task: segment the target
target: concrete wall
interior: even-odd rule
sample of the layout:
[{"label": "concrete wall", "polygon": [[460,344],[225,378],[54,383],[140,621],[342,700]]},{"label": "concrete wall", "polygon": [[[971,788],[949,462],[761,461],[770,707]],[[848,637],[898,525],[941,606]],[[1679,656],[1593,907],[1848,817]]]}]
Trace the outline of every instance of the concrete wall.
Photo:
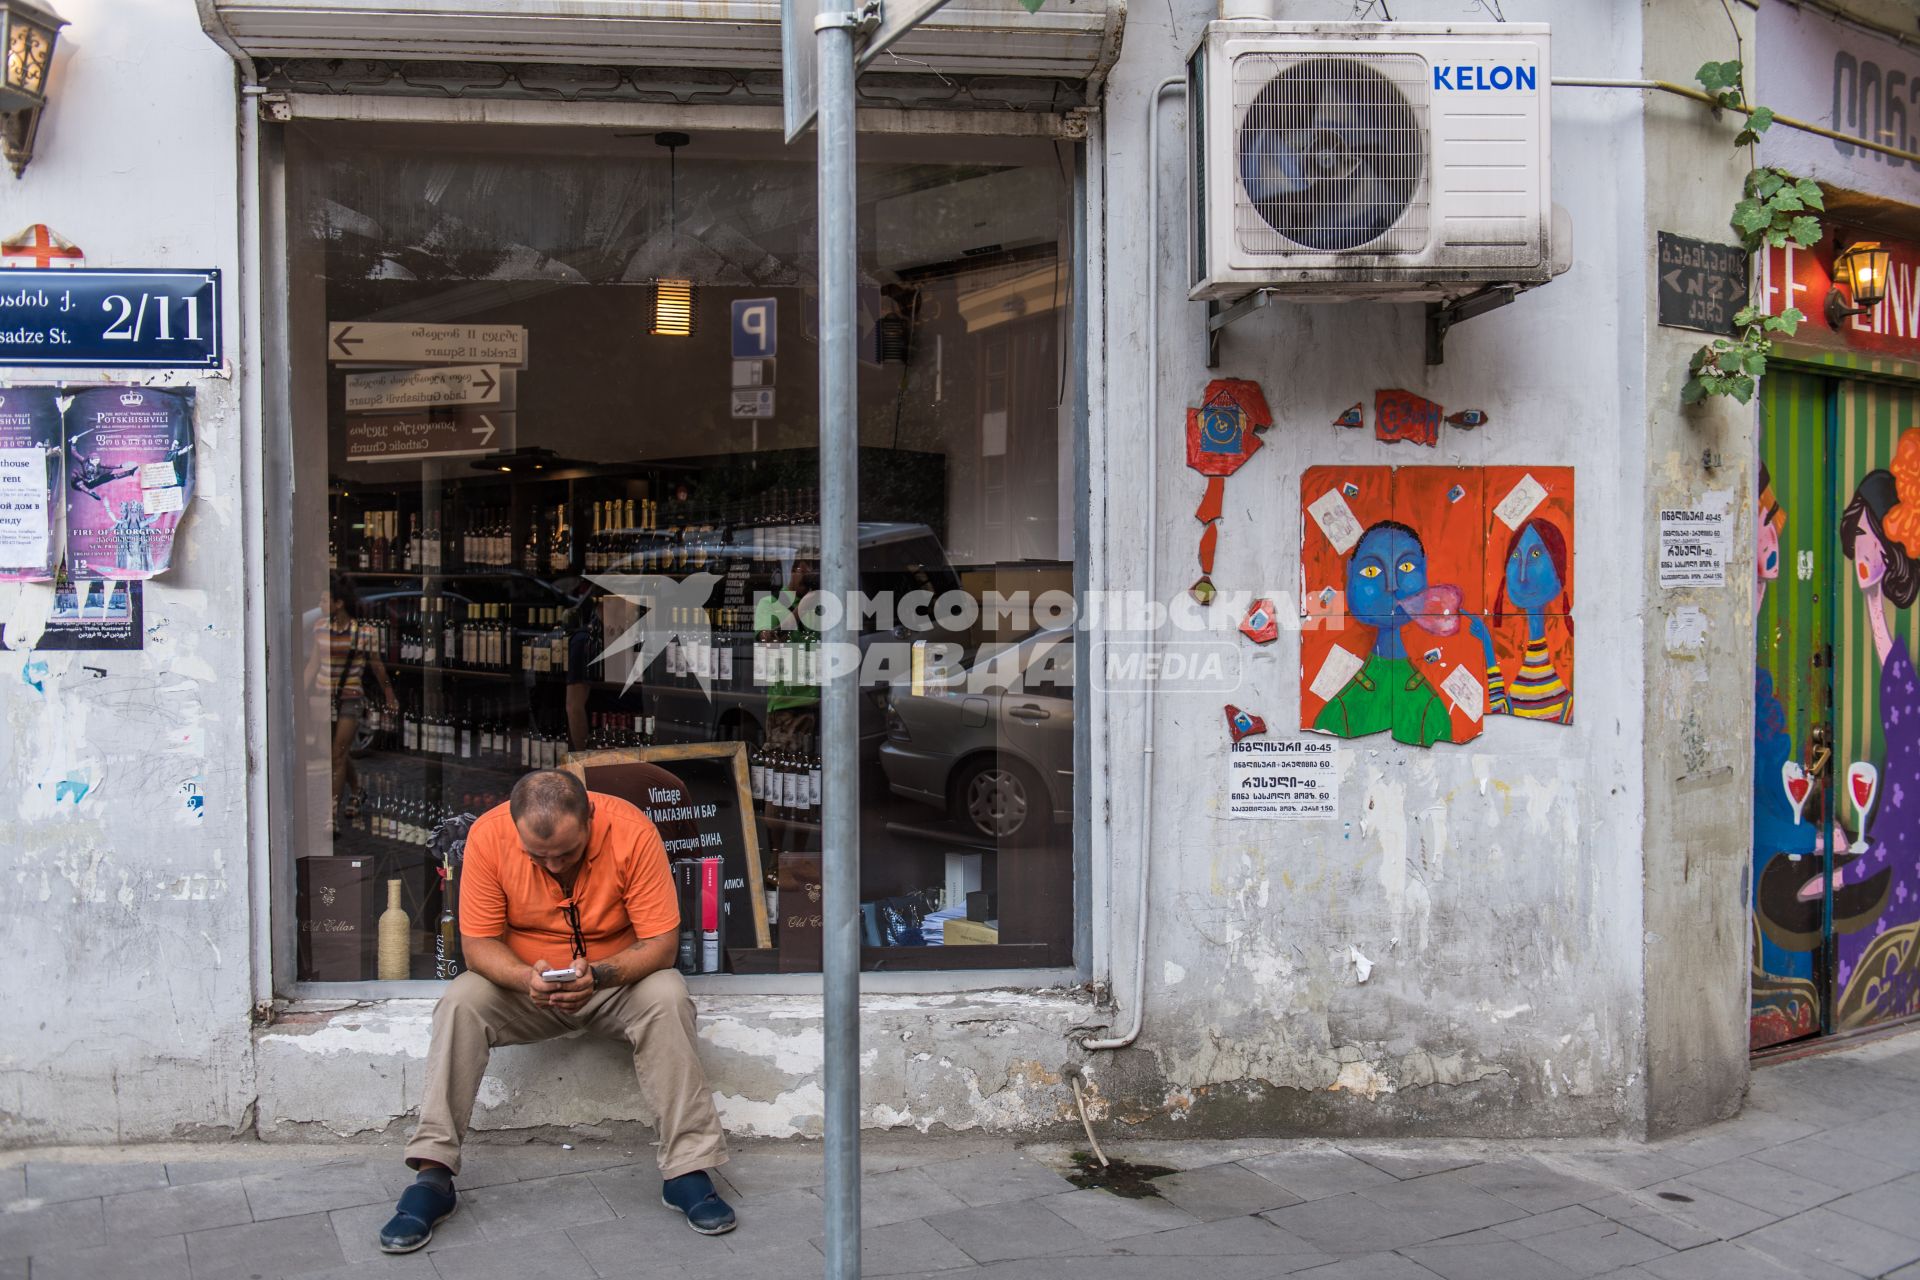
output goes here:
[{"label": "concrete wall", "polygon": [[[1639,582],[1644,693],[1646,1077],[1648,1131],[1663,1132],[1705,1123],[1737,1110],[1746,1087],[1752,803],[1753,695],[1754,408],[1720,399],[1687,411],[1679,403],[1689,357],[1709,336],[1653,325],[1655,272],[1645,271],[1624,283],[1644,344],[1645,432],[1644,499],[1634,513],[1644,545],[1655,545],[1658,510],[1728,503],[1737,518],[1727,585],[1719,589],[1662,589],[1649,572]],[[1670,95],[1648,101],[1645,134],[1647,185],[1636,231],[1650,248],[1658,229],[1722,243],[1733,240],[1727,223],[1749,164],[1730,144],[1738,126]],[[1702,62],[1736,56],[1735,20],[1752,64],[1754,14],[1743,6],[1648,4],[1641,37],[1646,77],[1688,84]],[[1669,622],[1679,611],[1697,611],[1705,620],[1707,643],[1698,651],[1669,643]]]},{"label": "concrete wall", "polygon": [[[0,786],[12,799],[0,803],[0,938],[15,967],[12,995],[0,1005],[0,1142],[99,1141],[229,1129],[246,1124],[253,1094],[249,1015],[253,994],[249,924],[241,452],[237,383],[226,376],[197,378],[199,489],[169,573],[145,589],[145,650],[120,653],[29,653],[52,601],[50,585],[0,586],[9,649],[0,655]],[[41,221],[85,250],[89,267],[222,268],[228,360],[241,361],[234,64],[201,34],[191,5],[172,0],[58,0],[69,26],[59,42],[37,156],[21,180],[0,176],[0,224],[6,235]],[[69,369],[53,375],[72,383],[117,379]],[[48,381],[11,369],[11,382]]]},{"label": "concrete wall", "polygon": [[[1146,1030],[1137,1047],[1094,1067],[1121,1120],[1213,1130],[1547,1134],[1638,1128],[1648,1102],[1642,932],[1643,730],[1653,698],[1643,664],[1650,528],[1647,483],[1649,194],[1666,172],[1642,153],[1640,94],[1572,89],[1553,92],[1553,199],[1572,213],[1574,267],[1553,284],[1450,333],[1444,366],[1426,367],[1420,305],[1272,305],[1229,329],[1217,375],[1203,367],[1202,306],[1185,302],[1181,98],[1171,95],[1160,117],[1164,232],[1152,245],[1138,207],[1150,93],[1197,41],[1212,5],[1133,6],[1125,49],[1108,91],[1104,146],[1112,197],[1105,219],[1107,398],[1095,442],[1105,586],[1138,589],[1147,550],[1137,512],[1147,448],[1159,451],[1157,559],[1161,595],[1177,593],[1194,579],[1201,479],[1184,466],[1179,421],[1211,375],[1258,378],[1278,418],[1262,450],[1229,482],[1215,583],[1298,596],[1300,473],[1316,463],[1571,465],[1577,473],[1577,717],[1569,728],[1492,717],[1476,742],[1421,750],[1370,737],[1344,745],[1338,822],[1226,821],[1224,697],[1172,691],[1159,697],[1153,821],[1142,824],[1136,773],[1143,709],[1137,697],[1110,705],[1113,973],[1127,1008],[1134,857],[1153,857]],[[1509,20],[1552,21],[1555,76],[1638,77],[1646,34],[1636,6],[1506,3]],[[1491,412],[1492,424],[1470,434],[1447,429],[1433,451],[1330,426],[1341,409],[1392,386]],[[1278,643],[1248,655],[1246,681],[1229,700],[1263,715],[1275,736],[1298,734],[1300,636],[1284,630]],[[1486,21],[1478,5],[1397,2],[1398,21]],[[1149,263],[1159,272],[1160,350],[1146,350],[1143,320]],[[1349,3],[1281,4],[1285,19],[1350,19]],[[1707,686],[1738,716],[1744,678],[1727,663]],[[1740,919],[1738,884],[1700,889],[1727,920]],[[1147,361],[1160,361],[1162,394],[1143,414]],[[1671,196],[1684,203],[1719,195],[1692,183]],[[1352,949],[1373,961],[1363,984]]]}]

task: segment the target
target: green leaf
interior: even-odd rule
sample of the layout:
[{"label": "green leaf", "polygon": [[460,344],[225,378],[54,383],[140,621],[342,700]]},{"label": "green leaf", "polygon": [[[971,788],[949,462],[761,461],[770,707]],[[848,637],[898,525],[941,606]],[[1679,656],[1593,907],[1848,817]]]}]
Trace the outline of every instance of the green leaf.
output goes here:
[{"label": "green leaf", "polygon": [[1795,190],[1807,208],[1824,211],[1824,195],[1817,181],[1810,179],[1799,179],[1795,184]]},{"label": "green leaf", "polygon": [[1774,112],[1769,108],[1762,106],[1753,109],[1749,117],[1749,129],[1756,133],[1763,133],[1769,129],[1774,121]]},{"label": "green leaf", "polygon": [[1787,234],[1801,247],[1811,246],[1822,237],[1822,226],[1819,219],[1805,215],[1792,219],[1787,229]]},{"label": "green leaf", "polygon": [[1756,382],[1752,377],[1742,376],[1733,380],[1731,393],[1742,405],[1750,402],[1756,388]]},{"label": "green leaf", "polygon": [[1725,87],[1728,82],[1725,78],[1723,63],[1709,61],[1701,66],[1696,73],[1696,80],[1710,93],[1716,92]]},{"label": "green leaf", "polygon": [[1708,389],[1702,379],[1698,377],[1692,377],[1684,384],[1682,392],[1682,400],[1684,404],[1695,404],[1705,398],[1708,393]]},{"label": "green leaf", "polygon": [[1796,308],[1790,307],[1775,317],[1780,322],[1779,330],[1791,335],[1795,333],[1799,324],[1805,319],[1805,315]]},{"label": "green leaf", "polygon": [[1784,187],[1769,198],[1768,205],[1772,210],[1779,212],[1796,212],[1806,207],[1793,187]]},{"label": "green leaf", "polygon": [[1757,351],[1750,356],[1747,362],[1747,371],[1757,378],[1765,374],[1768,362],[1768,353],[1764,351]]},{"label": "green leaf", "polygon": [[1768,227],[1772,221],[1771,215],[1756,199],[1746,199],[1736,203],[1731,224],[1738,229],[1751,234]]},{"label": "green leaf", "polygon": [[1764,238],[1767,244],[1773,247],[1784,247],[1788,238],[1788,232],[1780,227],[1768,230]]},{"label": "green leaf", "polygon": [[1689,372],[1695,374],[1699,373],[1712,357],[1712,351],[1710,347],[1702,346],[1693,353],[1689,363]]},{"label": "green leaf", "polygon": [[1755,169],[1748,193],[1763,201],[1770,199],[1787,184],[1787,176],[1778,170],[1767,168]]},{"label": "green leaf", "polygon": [[1757,307],[1750,305],[1737,311],[1733,318],[1734,325],[1742,328],[1752,325],[1760,314]]}]

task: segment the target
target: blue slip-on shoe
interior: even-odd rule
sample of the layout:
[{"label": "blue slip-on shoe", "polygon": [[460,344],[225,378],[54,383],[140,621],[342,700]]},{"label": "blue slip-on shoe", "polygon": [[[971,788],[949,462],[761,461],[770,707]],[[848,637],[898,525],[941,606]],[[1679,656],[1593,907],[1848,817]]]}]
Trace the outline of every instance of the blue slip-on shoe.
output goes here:
[{"label": "blue slip-on shoe", "polygon": [[736,1225],[736,1214],[718,1194],[710,1177],[704,1170],[663,1181],[662,1204],[685,1214],[692,1229],[704,1235],[719,1235],[732,1231]]},{"label": "blue slip-on shoe", "polygon": [[423,1247],[431,1241],[435,1226],[453,1214],[457,1206],[457,1197],[454,1191],[442,1192],[429,1184],[417,1182],[408,1187],[399,1198],[394,1215],[379,1233],[379,1247],[384,1253],[395,1254],[410,1253]]}]

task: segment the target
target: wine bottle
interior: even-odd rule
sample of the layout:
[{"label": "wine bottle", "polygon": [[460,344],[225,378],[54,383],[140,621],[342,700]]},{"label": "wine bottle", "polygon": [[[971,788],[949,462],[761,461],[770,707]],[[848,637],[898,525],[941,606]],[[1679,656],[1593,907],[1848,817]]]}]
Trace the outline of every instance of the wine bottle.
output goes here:
[{"label": "wine bottle", "polygon": [[402,905],[402,880],[393,877],[387,881],[388,904],[377,923],[377,973],[380,980],[405,980],[410,976],[409,955],[409,918]]}]

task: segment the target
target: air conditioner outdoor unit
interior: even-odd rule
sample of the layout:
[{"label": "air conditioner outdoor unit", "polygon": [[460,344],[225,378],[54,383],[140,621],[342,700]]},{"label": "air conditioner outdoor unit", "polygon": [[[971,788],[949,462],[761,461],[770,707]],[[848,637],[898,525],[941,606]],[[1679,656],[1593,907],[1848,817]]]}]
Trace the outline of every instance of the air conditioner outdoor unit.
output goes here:
[{"label": "air conditioner outdoor unit", "polygon": [[1545,24],[1285,23],[1256,18],[1214,21],[1189,61],[1192,299],[1229,300],[1267,289],[1317,298],[1447,299],[1494,284],[1535,285],[1555,274],[1549,174],[1549,29]]}]

